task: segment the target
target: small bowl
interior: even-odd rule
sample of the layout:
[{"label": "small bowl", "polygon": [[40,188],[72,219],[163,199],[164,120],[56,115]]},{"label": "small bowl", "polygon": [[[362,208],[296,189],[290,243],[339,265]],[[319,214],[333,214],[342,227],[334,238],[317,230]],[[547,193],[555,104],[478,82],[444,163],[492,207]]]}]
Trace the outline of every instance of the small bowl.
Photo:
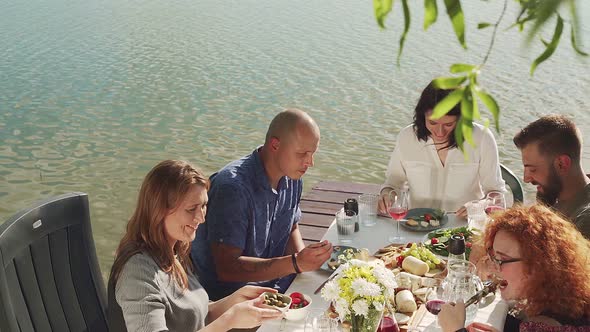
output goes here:
[{"label": "small bowl", "polygon": [[285,317],[287,320],[294,321],[302,320],[306,318],[307,314],[312,303],[312,300],[310,296],[305,294],[301,294],[304,300],[308,301],[308,305],[304,307],[295,309],[289,309],[289,310],[285,312]]},{"label": "small bowl", "polygon": [[[282,312],[286,312],[289,308],[292,301],[292,300],[289,296],[282,294],[278,293],[266,292],[263,294],[265,298],[265,305],[275,308],[281,311]],[[275,301],[279,301],[283,303],[283,306],[281,306]]]}]

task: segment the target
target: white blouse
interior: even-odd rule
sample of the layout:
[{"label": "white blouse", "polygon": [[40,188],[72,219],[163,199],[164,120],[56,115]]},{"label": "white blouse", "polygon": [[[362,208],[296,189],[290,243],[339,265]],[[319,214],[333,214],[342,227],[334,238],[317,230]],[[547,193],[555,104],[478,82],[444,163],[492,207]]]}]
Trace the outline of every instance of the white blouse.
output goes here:
[{"label": "white blouse", "polygon": [[399,190],[407,180],[410,188],[410,202],[411,208],[439,208],[449,211],[456,211],[468,201],[485,198],[485,193],[494,190],[505,191],[505,184],[501,176],[497,146],[493,135],[489,129],[474,123],[473,132],[473,137],[476,147],[472,148],[466,141],[464,146],[467,152],[468,159],[466,160],[461,150],[457,148],[449,149],[444,167],[441,162],[431,137],[425,142],[418,139],[412,126],[408,126],[401,130],[398,136],[396,146],[391,156],[386,173],[386,178],[382,188],[389,187]]}]

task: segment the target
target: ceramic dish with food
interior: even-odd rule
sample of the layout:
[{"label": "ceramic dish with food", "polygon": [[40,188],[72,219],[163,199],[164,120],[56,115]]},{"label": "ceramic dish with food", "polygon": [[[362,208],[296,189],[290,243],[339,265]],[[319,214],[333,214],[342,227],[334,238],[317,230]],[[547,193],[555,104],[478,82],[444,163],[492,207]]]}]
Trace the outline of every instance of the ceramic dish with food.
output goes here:
[{"label": "ceramic dish with food", "polygon": [[448,217],[444,210],[427,208],[416,208],[408,211],[408,212],[404,219],[400,221],[401,225],[408,230],[421,232],[422,231],[430,231],[435,230],[441,228],[448,223]]},{"label": "ceramic dish with food", "polygon": [[443,229],[436,230],[428,233],[424,242],[424,246],[436,254],[445,258],[449,256],[448,247],[449,241],[452,235],[459,234],[464,236],[466,243],[465,250],[467,260],[471,251],[472,244],[474,237],[479,236],[480,233],[476,230],[466,226],[462,227]]},{"label": "ceramic dish with food", "polygon": [[342,264],[354,258],[355,258],[355,254],[359,253],[361,251],[358,249],[353,247],[342,245],[333,246],[333,251],[330,258],[321,266],[321,270],[329,271],[331,272],[335,270]]},{"label": "ceramic dish with food", "polygon": [[309,308],[312,302],[312,298],[308,295],[298,292],[294,292],[288,295],[292,301],[288,309],[285,313],[285,317],[287,320],[296,321],[305,319],[309,310]]},{"label": "ceramic dish with food", "polygon": [[264,292],[263,294],[264,298],[264,304],[278,309],[282,312],[286,312],[289,308],[292,302],[292,298],[284,294],[268,292]]}]

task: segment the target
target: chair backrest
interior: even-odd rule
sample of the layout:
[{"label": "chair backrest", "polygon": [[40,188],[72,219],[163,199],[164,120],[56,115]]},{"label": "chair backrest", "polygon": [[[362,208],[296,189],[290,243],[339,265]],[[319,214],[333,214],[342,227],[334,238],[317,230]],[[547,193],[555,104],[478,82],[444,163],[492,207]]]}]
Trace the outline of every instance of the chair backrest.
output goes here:
[{"label": "chair backrest", "polygon": [[105,313],[106,309],[106,294],[95,251],[90,221],[88,197],[83,193],[70,193],[36,203],[33,207],[20,211],[0,226],[0,332],[51,332],[108,331]]},{"label": "chair backrest", "polygon": [[510,188],[512,192],[513,196],[515,202],[519,202],[522,203],[524,198],[523,187],[518,177],[509,169],[505,165],[500,164],[501,168],[502,177],[505,182]]}]

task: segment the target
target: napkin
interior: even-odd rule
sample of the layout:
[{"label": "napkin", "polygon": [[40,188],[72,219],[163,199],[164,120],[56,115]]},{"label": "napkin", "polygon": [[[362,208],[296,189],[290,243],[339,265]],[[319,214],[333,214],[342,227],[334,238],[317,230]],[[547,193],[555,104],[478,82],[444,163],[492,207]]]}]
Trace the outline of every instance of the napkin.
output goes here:
[{"label": "napkin", "polygon": [[509,308],[509,303],[501,299],[493,308],[492,312],[488,315],[487,323],[498,329],[499,331],[503,331],[506,318]]}]

